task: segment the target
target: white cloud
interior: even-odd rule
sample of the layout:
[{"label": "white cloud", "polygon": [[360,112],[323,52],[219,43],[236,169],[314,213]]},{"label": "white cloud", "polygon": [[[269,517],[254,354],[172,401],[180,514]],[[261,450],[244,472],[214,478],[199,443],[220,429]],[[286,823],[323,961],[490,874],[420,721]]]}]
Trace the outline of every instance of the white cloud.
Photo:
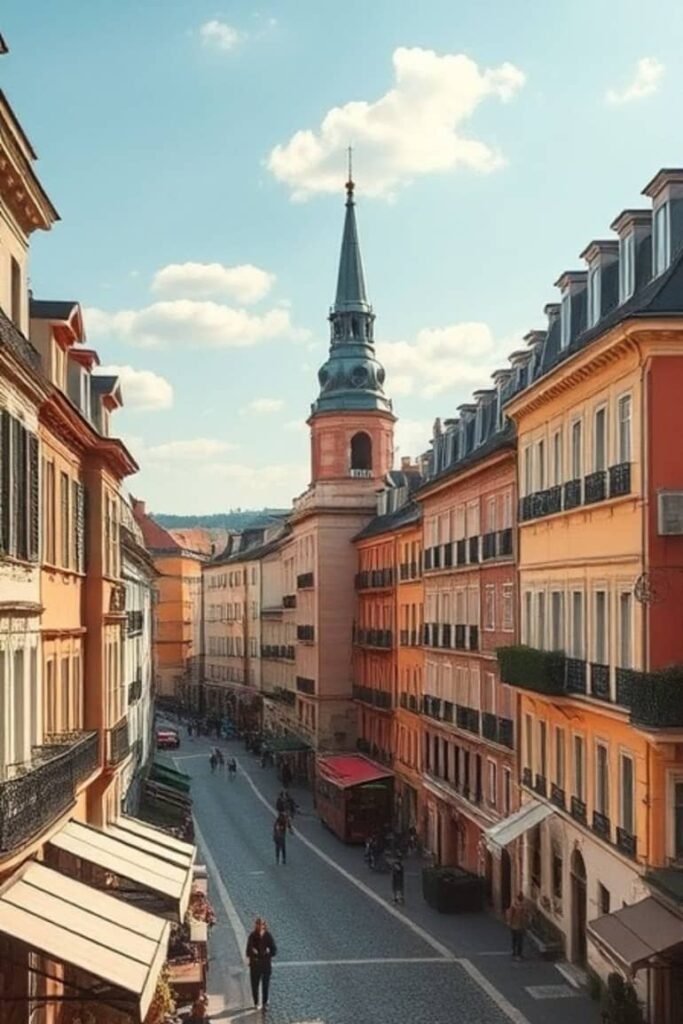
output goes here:
[{"label": "white cloud", "polygon": [[489,326],[482,322],[463,322],[442,327],[421,329],[413,341],[381,342],[377,344],[377,355],[387,372],[386,392],[393,395],[417,394],[428,399],[448,391],[458,391],[464,401],[473,388],[491,386],[490,376],[494,369],[507,365],[507,357],[517,342],[509,338],[496,340]]},{"label": "white cloud", "polygon": [[137,310],[105,311],[91,306],[84,314],[90,337],[111,336],[141,347],[156,348],[174,344],[188,348],[215,348],[248,347],[277,338],[299,340],[307,338],[310,332],[292,326],[289,310],[281,308],[272,309],[258,315],[216,302],[178,299],[157,302]]},{"label": "white cloud", "polygon": [[418,420],[399,417],[395,430],[395,461],[397,468],[400,464],[400,459],[409,456],[413,461],[428,449],[432,433],[433,420]]},{"label": "white cloud", "polygon": [[231,453],[237,448],[236,444],[222,440],[207,438],[194,438],[196,439],[171,441],[148,447],[143,447],[140,453],[141,461],[161,463],[184,461],[201,462]]},{"label": "white cloud", "polygon": [[172,408],[174,394],[172,385],[163,377],[149,370],[139,370],[127,365],[112,365],[100,368],[100,373],[119,377],[121,383],[124,405],[128,410],[145,411],[155,411]]},{"label": "white cloud", "polygon": [[308,431],[307,425],[305,419],[294,419],[288,421],[284,424],[284,428],[288,431],[296,433],[304,433]]},{"label": "white cloud", "polygon": [[654,58],[644,57],[637,61],[632,79],[621,90],[609,89],[606,94],[606,101],[613,105],[620,105],[644,98],[657,92],[661,83],[665,70],[664,64]]},{"label": "white cloud", "polygon": [[284,400],[264,397],[254,399],[246,404],[241,411],[244,414],[271,414],[280,411],[284,406]]},{"label": "white cloud", "polygon": [[241,303],[250,304],[263,299],[270,291],[275,281],[275,275],[251,264],[245,264],[231,267],[217,263],[186,262],[181,264],[170,264],[160,269],[155,273],[152,283],[152,292],[170,294],[184,298],[201,298],[226,296]]},{"label": "white cloud", "polygon": [[201,39],[204,45],[218,50],[224,52],[232,51],[242,39],[242,33],[226,23],[215,18],[204,23],[200,26],[199,33]]},{"label": "white cloud", "polygon": [[526,81],[523,72],[509,62],[492,69],[482,69],[465,54],[439,55],[432,50],[400,47],[393,52],[394,86],[375,101],[354,100],[327,112],[317,130],[298,130],[286,143],[275,146],[267,158],[267,166],[276,178],[291,187],[293,199],[302,200],[315,193],[338,191],[347,146],[351,143],[357,151],[363,195],[389,197],[402,185],[421,175],[452,170],[461,165],[482,173],[501,167],[503,157],[483,141],[461,134],[464,126],[484,99],[494,97],[504,102],[513,98]]}]

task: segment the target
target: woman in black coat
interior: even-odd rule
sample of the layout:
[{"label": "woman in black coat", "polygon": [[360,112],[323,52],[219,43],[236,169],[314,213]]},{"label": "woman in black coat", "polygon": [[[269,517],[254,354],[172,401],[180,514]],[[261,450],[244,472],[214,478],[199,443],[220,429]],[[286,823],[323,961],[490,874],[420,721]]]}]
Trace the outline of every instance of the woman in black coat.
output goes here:
[{"label": "woman in black coat", "polygon": [[247,940],[246,955],[250,970],[250,977],[254,1006],[259,1007],[259,986],[261,989],[263,1010],[268,1007],[269,986],[273,958],[277,952],[277,947],[264,919],[257,917],[252,931]]}]

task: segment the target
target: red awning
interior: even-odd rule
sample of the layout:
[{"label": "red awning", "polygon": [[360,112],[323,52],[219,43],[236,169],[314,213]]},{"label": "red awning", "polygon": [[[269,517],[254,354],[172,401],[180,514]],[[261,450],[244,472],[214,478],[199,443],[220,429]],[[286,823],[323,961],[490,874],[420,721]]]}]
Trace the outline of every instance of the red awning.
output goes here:
[{"label": "red awning", "polygon": [[320,774],[332,784],[340,788],[347,788],[362,784],[391,778],[393,773],[375,762],[361,755],[334,755],[336,756],[319,757],[317,761],[317,767]]}]

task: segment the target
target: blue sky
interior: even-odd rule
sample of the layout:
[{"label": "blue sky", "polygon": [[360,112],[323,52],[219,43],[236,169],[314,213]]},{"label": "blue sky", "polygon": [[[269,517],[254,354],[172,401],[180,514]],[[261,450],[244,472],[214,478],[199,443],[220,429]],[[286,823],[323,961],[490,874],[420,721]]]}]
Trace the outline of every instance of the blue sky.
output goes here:
[{"label": "blue sky", "polygon": [[661,165],[680,166],[683,6],[673,0],[581,0],[550,4],[535,0],[421,0],[282,0],[268,4],[190,0],[60,0],[6,0],[1,27],[11,52],[0,60],[0,81],[39,154],[38,173],[63,218],[53,231],[32,241],[31,283],[37,297],[78,299],[87,311],[86,329],[105,366],[121,367],[126,406],[115,422],[143,468],[129,486],[157,511],[210,512],[239,506],[284,505],[308,483],[307,414],[327,345],[326,313],[333,296],[343,214],[344,149],[353,143],[360,230],[369,292],[377,313],[376,336],[397,414],[399,455],[425,449],[435,416],[448,416],[501,364],[527,329],[543,326],[543,305],[557,298],[553,284],[562,271],[582,266],[577,256],[592,238],[609,236],[609,223],[622,208],[646,204],[639,191]]}]

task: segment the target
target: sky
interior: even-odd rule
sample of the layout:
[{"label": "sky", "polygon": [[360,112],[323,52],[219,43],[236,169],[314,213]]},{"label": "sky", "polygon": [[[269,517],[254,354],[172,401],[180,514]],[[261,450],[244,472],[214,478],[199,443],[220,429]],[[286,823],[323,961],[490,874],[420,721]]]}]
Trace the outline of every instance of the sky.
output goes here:
[{"label": "sky", "polygon": [[0,25],[11,53],[0,58],[0,83],[39,155],[37,172],[62,218],[51,232],[32,236],[30,283],[36,298],[78,300],[84,308],[88,345],[98,350],[103,368],[120,374],[125,406],[116,415],[112,429],[126,441],[142,469],[126,485],[155,512],[210,513],[240,507],[285,506],[309,484],[307,417],[328,346],[327,312],[334,296],[343,215],[346,148],[353,145],[358,222],[369,294],[377,316],[375,338],[396,414],[396,459],[426,450],[435,417],[448,417],[501,366],[529,329],[544,327],[543,306],[558,298],[554,283],[564,270],[582,268],[579,255],[590,240],[610,236],[609,224],[622,209],[649,203],[639,192],[661,166],[680,166],[683,6],[676,0],[458,0],[271,0],[59,0],[4,0]]}]

